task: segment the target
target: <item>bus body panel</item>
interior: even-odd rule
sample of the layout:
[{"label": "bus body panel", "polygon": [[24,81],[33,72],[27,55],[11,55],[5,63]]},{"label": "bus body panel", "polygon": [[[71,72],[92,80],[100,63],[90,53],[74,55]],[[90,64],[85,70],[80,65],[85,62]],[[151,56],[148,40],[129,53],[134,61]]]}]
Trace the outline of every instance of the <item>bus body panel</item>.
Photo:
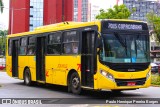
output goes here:
[{"label": "bus body panel", "polygon": [[63,72],[64,76],[64,77],[60,79],[59,78],[59,82],[63,83],[63,85],[67,85],[67,79],[68,73],[72,70],[77,71],[77,74],[78,72],[80,79],[81,77],[81,71],[80,73],[81,65],[80,67],[81,63],[81,59],[80,55],[74,55],[72,56],[60,56],[60,62],[58,66],[58,68],[62,69],[61,70],[61,74],[57,74],[60,75],[57,77],[62,77],[60,76]]},{"label": "bus body panel", "polygon": [[[28,56],[19,56],[18,59],[18,72],[19,76],[18,77],[19,79],[23,79],[24,68],[25,68],[27,64],[28,67]],[[30,61],[30,63],[31,63],[31,62]]]},{"label": "bus body panel", "polygon": [[[62,53],[59,55],[49,55],[45,54],[45,83],[47,83],[61,85],[67,86],[67,77],[69,73],[71,70],[75,70],[79,75],[80,79],[81,79],[81,55],[65,55]],[[100,70],[103,70],[113,75],[115,79],[135,79],[146,78],[147,73],[150,72],[151,67],[150,66],[145,70],[141,71],[127,72],[129,71],[124,72],[116,71],[110,69],[107,65],[103,65],[100,61],[99,59],[99,55],[97,55],[97,70],[95,74],[93,79],[94,81],[94,89],[97,90],[107,89],[108,90],[125,90],[132,89],[145,88],[150,86],[151,80],[151,76],[147,79],[143,85],[127,86],[117,86],[116,82],[113,81],[107,78],[100,73]],[[35,30],[32,32],[27,32],[18,34],[14,34],[7,37],[19,37],[24,35],[24,36],[28,35],[41,33],[62,31],[71,30],[83,27],[96,25],[98,26],[98,30],[100,33],[102,28],[101,24],[101,20],[96,22],[92,22],[80,23],[79,24],[75,23],[71,23],[71,25],[66,25],[63,23],[58,24],[54,25],[49,25],[44,27],[40,27]],[[36,81],[36,60],[35,56],[19,56],[18,59],[19,69],[18,73],[20,79],[23,79],[23,76],[24,68],[28,66],[31,72],[31,77],[32,81]],[[12,77],[12,56],[9,56],[7,51],[6,58],[6,70],[8,75]],[[130,22],[140,22],[138,21],[127,21]],[[115,21],[120,21],[118,20],[112,20]],[[80,42],[84,43],[81,41],[80,41]],[[124,21],[126,20],[121,20]],[[117,65],[118,67],[118,62]]]},{"label": "bus body panel", "polygon": [[[98,79],[99,75],[97,72],[94,76],[94,89],[97,89],[95,90],[99,89],[98,83]],[[97,71],[98,71],[98,70],[97,69]]]},{"label": "bus body panel", "polygon": [[56,78],[56,72],[60,71],[57,69],[57,66],[59,62],[59,56],[58,55],[56,56],[46,56],[45,59],[46,61],[45,62],[46,68],[45,66],[46,70],[46,83],[56,84],[56,80],[57,76]]},{"label": "bus body panel", "polygon": [[7,56],[6,59],[6,71],[9,76],[12,77],[12,56]]},{"label": "bus body panel", "polygon": [[139,85],[131,86],[117,86],[116,82],[114,82],[111,80],[107,78],[100,73],[100,70],[102,70],[106,71],[110,73],[114,76],[115,79],[123,79],[121,80],[125,79],[123,80],[128,79],[137,79],[146,78],[147,73],[150,72],[151,67],[150,67],[147,69],[143,71],[131,72],[121,72],[112,70],[107,67],[108,66],[102,65],[99,61],[98,65],[98,69],[97,73],[98,77],[98,88],[101,89],[110,89],[108,90],[117,89],[131,89],[144,88],[149,87],[151,82],[151,76],[146,80],[144,85],[137,86]]},{"label": "bus body panel", "polygon": [[62,85],[66,86],[67,84],[67,77],[70,70],[72,70],[79,71],[78,73],[80,77],[81,76],[80,74],[80,56],[78,55],[74,55],[76,56],[46,56],[46,83],[50,83],[55,84]]},{"label": "bus body panel", "polygon": [[30,70],[32,76],[31,77],[32,81],[36,81],[36,57],[34,56],[28,56],[28,63],[27,64]]},{"label": "bus body panel", "polygon": [[59,56],[46,56],[45,61],[46,59],[45,65],[46,63],[46,68],[45,66],[46,72],[46,83],[55,84],[56,83],[55,80],[56,75],[55,77],[56,74],[56,70],[58,70],[56,68],[59,62]]}]

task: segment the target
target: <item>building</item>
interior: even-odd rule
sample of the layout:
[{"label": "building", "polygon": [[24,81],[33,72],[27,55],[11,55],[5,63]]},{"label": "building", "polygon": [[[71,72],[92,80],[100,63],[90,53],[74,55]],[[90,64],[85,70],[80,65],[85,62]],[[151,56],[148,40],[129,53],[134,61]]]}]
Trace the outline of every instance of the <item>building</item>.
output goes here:
[{"label": "building", "polygon": [[151,61],[154,62],[158,62],[156,61],[160,62],[160,46],[158,42],[156,42],[155,33],[151,31],[150,42],[150,51]]},{"label": "building", "polygon": [[[95,0],[96,2],[93,3],[94,0],[90,0],[89,0],[88,11],[88,21],[94,21],[95,20],[97,15],[100,13],[100,9],[104,9],[105,10],[109,8],[111,8],[115,5],[119,5],[123,4],[123,0],[113,0],[111,1],[103,0],[100,4],[98,0]],[[104,4],[106,5],[103,5]]]},{"label": "building", "polygon": [[[134,7],[136,10],[133,14],[132,12],[130,19],[136,20],[147,21],[147,18],[146,17],[147,13],[153,12],[159,16],[160,16],[160,4],[159,0],[123,0],[123,2],[130,10],[131,12]],[[154,34],[154,32],[150,38],[151,54],[151,58],[153,62],[160,61],[160,48],[159,43],[158,45],[155,41]],[[149,24],[149,29],[152,30],[152,26],[150,25]]]},{"label": "building", "polygon": [[10,7],[9,26],[9,34],[20,33],[20,32],[31,31],[36,27],[40,26],[45,25],[56,23],[64,21],[77,21],[84,22],[88,20],[88,0],[10,0]]},{"label": "building", "polygon": [[89,0],[73,0],[73,3],[74,7],[73,5],[74,10],[73,8],[74,11],[73,12],[74,14],[73,19],[74,17],[73,21],[84,22],[88,21],[88,10]]},{"label": "building", "polygon": [[90,18],[91,16],[90,20],[92,21],[95,20],[97,15],[98,15],[101,8],[100,7],[100,6],[92,4],[91,5],[91,14]]},{"label": "building", "polygon": [[131,12],[134,7],[136,10],[133,14],[132,12],[130,19],[145,21],[147,21],[146,15],[148,14],[146,13],[153,12],[158,15],[160,15],[160,3],[158,2],[156,1],[158,0],[123,0],[123,2],[130,10]]},{"label": "building", "polygon": [[17,2],[13,1],[15,0],[10,0],[10,4],[9,19],[9,32],[8,32],[9,34],[13,33],[17,33],[25,31],[28,31],[29,29],[29,6],[30,8],[29,4],[29,0],[20,0]]},{"label": "building", "polygon": [[10,0],[10,7],[9,24],[9,34],[20,33],[20,32],[31,31],[36,27],[40,26],[45,25],[56,23],[64,21],[72,21],[73,19],[73,0]]}]

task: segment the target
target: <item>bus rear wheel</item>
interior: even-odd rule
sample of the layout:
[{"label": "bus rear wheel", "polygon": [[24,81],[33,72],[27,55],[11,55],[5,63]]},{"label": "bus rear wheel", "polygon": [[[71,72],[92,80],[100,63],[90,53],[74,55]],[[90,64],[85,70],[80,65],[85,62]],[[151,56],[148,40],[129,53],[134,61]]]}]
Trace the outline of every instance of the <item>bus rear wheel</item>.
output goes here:
[{"label": "bus rear wheel", "polygon": [[72,93],[76,94],[80,94],[81,90],[81,86],[80,79],[77,73],[75,72],[71,74],[69,85],[72,92]]},{"label": "bus rear wheel", "polygon": [[26,68],[24,74],[24,84],[28,86],[32,85],[31,76],[29,68]]}]

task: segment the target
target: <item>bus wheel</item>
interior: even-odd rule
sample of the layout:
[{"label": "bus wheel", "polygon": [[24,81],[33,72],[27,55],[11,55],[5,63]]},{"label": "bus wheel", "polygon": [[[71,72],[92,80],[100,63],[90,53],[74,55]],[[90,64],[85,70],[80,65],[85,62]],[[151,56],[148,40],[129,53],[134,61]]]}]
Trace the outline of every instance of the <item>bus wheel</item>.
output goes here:
[{"label": "bus wheel", "polygon": [[121,94],[122,92],[122,90],[113,90],[111,91],[115,94]]},{"label": "bus wheel", "polygon": [[70,88],[72,92],[72,93],[76,94],[80,94],[81,90],[80,78],[79,77],[77,73],[75,72],[73,73],[72,74],[70,80]]},{"label": "bus wheel", "polygon": [[24,74],[24,84],[30,86],[32,82],[31,80],[31,76],[30,71],[28,68],[26,68]]}]

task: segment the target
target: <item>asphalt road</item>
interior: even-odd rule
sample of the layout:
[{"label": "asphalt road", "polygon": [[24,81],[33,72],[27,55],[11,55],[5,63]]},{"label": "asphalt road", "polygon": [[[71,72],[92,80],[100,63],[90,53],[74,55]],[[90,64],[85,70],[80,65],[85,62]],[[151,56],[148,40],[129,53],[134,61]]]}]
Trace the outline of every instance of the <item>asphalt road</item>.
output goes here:
[{"label": "asphalt road", "polygon": [[[26,86],[23,84],[23,80],[20,80],[9,77],[6,73],[7,72],[0,72],[0,86],[1,84],[0,91],[0,98],[22,98],[20,99],[29,98],[44,98],[48,101],[45,102],[55,104],[57,105],[47,105],[49,106],[53,106],[75,107],[91,107],[89,106],[96,107],[102,107],[100,106],[107,107],[153,107],[159,107],[160,105],[160,104],[105,104],[107,100],[108,101],[117,100],[122,99],[123,100],[127,99],[128,100],[131,98],[160,98],[160,87],[151,87],[143,89],[134,90],[130,91],[125,91],[120,94],[115,94],[111,92],[97,92],[86,90],[80,95],[76,95],[67,92],[67,88],[66,87],[51,85],[46,85],[40,84],[32,86]],[[7,107],[12,106],[18,106],[16,105],[2,105]],[[38,106],[36,107],[45,106],[43,105],[30,105],[33,106]],[[75,103],[81,104],[82,102],[82,105],[75,105]],[[46,98],[54,98],[48,100]],[[64,103],[68,103],[67,105]],[[28,105],[23,105],[26,106]]]}]

